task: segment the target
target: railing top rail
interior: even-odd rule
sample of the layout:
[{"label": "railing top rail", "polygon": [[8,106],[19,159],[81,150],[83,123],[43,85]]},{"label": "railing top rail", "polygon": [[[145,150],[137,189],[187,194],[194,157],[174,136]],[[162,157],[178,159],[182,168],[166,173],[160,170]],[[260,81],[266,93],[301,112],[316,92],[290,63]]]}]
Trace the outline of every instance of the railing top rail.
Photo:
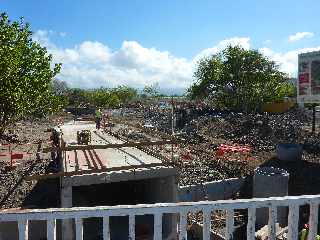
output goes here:
[{"label": "railing top rail", "polygon": [[301,196],[291,196],[281,197],[261,198],[247,199],[227,200],[211,201],[191,202],[169,203],[146,204],[132,205],[109,206],[93,207],[56,208],[46,209],[42,209],[6,211],[0,211],[0,221],[13,221],[26,219],[31,220],[59,219],[74,218],[98,217],[111,216],[124,216],[130,214],[139,215],[163,213],[193,212],[205,210],[207,211],[218,210],[237,209],[256,208],[272,206],[279,206],[302,205],[311,203],[316,204],[320,204],[320,195],[305,195]]}]

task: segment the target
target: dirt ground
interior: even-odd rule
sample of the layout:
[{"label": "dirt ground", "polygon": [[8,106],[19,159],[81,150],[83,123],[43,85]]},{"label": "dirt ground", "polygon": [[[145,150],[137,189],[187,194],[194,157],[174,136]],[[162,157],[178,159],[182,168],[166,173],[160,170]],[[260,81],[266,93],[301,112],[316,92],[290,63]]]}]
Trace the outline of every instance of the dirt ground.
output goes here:
[{"label": "dirt ground", "polygon": [[[253,117],[253,121],[241,118],[234,120],[204,116],[200,116],[185,126],[176,137],[185,140],[181,143],[173,146],[173,150],[168,146],[153,147],[151,150],[160,154],[166,158],[173,161],[180,174],[180,185],[190,185],[227,178],[248,176],[248,190],[244,197],[250,197],[251,191],[250,181],[254,169],[258,166],[270,166],[277,167],[287,170],[290,174],[289,195],[320,194],[320,166],[319,162],[320,156],[318,137],[309,135],[307,119],[300,120],[293,118],[296,125],[286,128],[280,124],[277,129],[285,129],[281,134],[276,131],[272,136],[286,135],[286,131],[296,132],[296,126],[302,126],[299,136],[294,135],[305,148],[303,161],[289,164],[277,160],[274,147],[278,141],[271,138],[265,130],[260,127],[260,118]],[[37,119],[20,121],[10,128],[0,142],[0,208],[43,208],[59,206],[59,180],[25,181],[25,177],[32,174],[36,174],[59,171],[59,167],[52,160],[50,154],[37,154],[41,142],[40,148],[50,145],[50,133],[47,129],[57,125],[61,117],[66,121],[70,121],[74,116],[64,114],[44,119]],[[130,141],[166,139],[171,138],[170,129],[170,123],[167,127],[153,128],[143,126],[150,121],[150,117],[144,116],[142,112],[138,114],[134,114],[115,117],[110,121],[115,124],[111,129],[112,133]],[[220,144],[234,144],[251,145],[251,151],[247,153],[227,153],[223,155],[217,154],[217,149]],[[8,155],[8,144],[11,144],[12,153],[23,153],[23,159],[16,160],[16,168],[10,169],[10,159]],[[270,126],[276,126],[280,119],[271,117]],[[248,124],[248,130],[243,133],[241,129],[245,128]],[[292,116],[285,116],[286,121],[291,120]],[[154,118],[161,120],[162,116]],[[259,138],[253,138],[259,134]]]},{"label": "dirt ground", "polygon": [[[172,156],[170,148],[166,149],[154,147],[153,150],[165,156],[169,159],[173,158],[180,173],[180,185],[199,184],[205,182],[228,178],[248,176],[250,189],[250,180],[256,167],[263,166],[269,166],[281,168],[286,170],[290,173],[289,190],[289,195],[320,194],[320,187],[318,183],[320,179],[320,154],[319,133],[311,134],[310,119],[307,113],[300,110],[294,110],[284,114],[267,116],[259,115],[234,115],[230,114],[225,117],[205,116],[196,117],[187,123],[184,128],[176,129],[178,139],[185,138],[185,142],[174,147]],[[130,140],[145,140],[170,139],[170,118],[160,114],[156,114],[155,121],[151,122],[152,116],[132,113],[119,117],[115,117],[113,122],[121,122],[123,126],[114,129],[118,134]],[[288,142],[300,143],[304,147],[302,161],[294,163],[283,162],[277,159],[275,148],[277,143]],[[222,156],[218,154],[217,147],[221,144],[248,146],[252,149],[249,153],[241,153],[237,152],[227,153]],[[163,124],[155,128],[146,127],[145,123],[156,126],[161,119],[165,119]],[[249,189],[245,197],[252,197]]]},{"label": "dirt ground", "polygon": [[[0,208],[40,208],[55,207],[59,206],[59,183],[57,180],[35,181],[26,181],[24,177],[34,174],[38,174],[48,172],[58,171],[57,166],[54,165],[50,154],[39,153],[42,148],[50,146],[50,134],[49,129],[57,124],[61,116],[54,116],[44,119],[33,119],[21,121],[9,127],[5,135],[0,140]],[[11,161],[9,153],[9,146],[13,154],[23,154],[23,159],[13,159],[13,167],[11,167]],[[63,115],[64,118],[69,118]]]}]

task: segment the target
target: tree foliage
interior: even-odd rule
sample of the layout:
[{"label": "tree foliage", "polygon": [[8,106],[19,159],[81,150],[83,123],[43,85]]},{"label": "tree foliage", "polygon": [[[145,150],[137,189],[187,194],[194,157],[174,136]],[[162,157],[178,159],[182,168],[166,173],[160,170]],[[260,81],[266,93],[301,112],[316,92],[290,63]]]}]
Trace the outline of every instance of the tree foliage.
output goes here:
[{"label": "tree foliage", "polygon": [[18,119],[27,115],[34,114],[42,114],[54,111],[58,107],[60,103],[51,90],[51,81],[60,70],[61,64],[52,64],[52,56],[47,53],[46,49],[42,47],[36,42],[32,41],[32,33],[28,24],[24,23],[23,18],[18,21],[10,21],[6,13],[0,14],[0,136],[7,126]]},{"label": "tree foliage", "polygon": [[142,97],[143,96],[145,98],[149,97],[153,98],[158,96],[159,95],[159,91],[158,90],[159,86],[158,83],[157,83],[150,85],[146,85],[143,89]]},{"label": "tree foliage", "polygon": [[251,111],[258,110],[261,106],[264,103],[281,99],[286,96],[292,94],[292,87],[286,80],[288,76],[281,72],[276,64],[255,50],[246,50],[238,46],[230,46],[217,54],[209,57],[204,58],[199,61],[198,66],[194,74],[196,81],[188,90],[190,97],[194,99],[209,99],[219,107],[243,111]]},{"label": "tree foliage", "polygon": [[69,89],[67,94],[69,103],[69,105],[78,107],[81,106],[85,106],[90,105],[98,107],[106,107],[113,108],[118,107],[121,105],[125,105],[136,98],[137,98],[137,91],[133,88],[125,86],[121,86],[111,89],[107,88],[91,89]]}]

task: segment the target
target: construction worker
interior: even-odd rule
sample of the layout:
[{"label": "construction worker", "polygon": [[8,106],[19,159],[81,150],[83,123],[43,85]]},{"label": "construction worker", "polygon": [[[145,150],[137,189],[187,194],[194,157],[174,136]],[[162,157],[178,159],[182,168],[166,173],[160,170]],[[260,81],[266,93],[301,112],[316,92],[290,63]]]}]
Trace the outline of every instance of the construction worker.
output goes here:
[{"label": "construction worker", "polygon": [[96,108],[95,115],[96,129],[98,129],[99,131],[100,127],[100,126],[102,118],[102,112],[100,108],[98,108],[97,110]]}]

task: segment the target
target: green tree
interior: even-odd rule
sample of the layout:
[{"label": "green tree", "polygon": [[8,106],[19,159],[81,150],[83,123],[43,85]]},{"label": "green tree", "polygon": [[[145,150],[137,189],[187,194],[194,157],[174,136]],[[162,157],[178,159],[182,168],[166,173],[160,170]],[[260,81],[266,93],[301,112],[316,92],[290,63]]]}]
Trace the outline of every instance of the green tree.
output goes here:
[{"label": "green tree", "polygon": [[280,71],[275,63],[264,56],[256,50],[246,50],[239,46],[230,46],[215,55],[201,59],[194,74],[196,81],[188,90],[189,96],[194,99],[210,99],[216,106],[231,109],[245,111],[254,111],[260,109],[261,105],[266,102],[275,100],[280,97],[287,94],[286,92],[280,92],[289,88],[284,87],[287,83],[285,74]]},{"label": "green tree", "polygon": [[87,105],[90,101],[90,97],[91,95],[85,90],[77,88],[72,88],[74,89],[68,89],[66,94],[67,96],[68,101],[70,106],[78,107],[82,105]]},{"label": "green tree", "polygon": [[108,100],[108,107],[113,108],[119,107],[120,103],[121,105],[121,100],[119,98],[116,94],[110,94],[110,96]]},{"label": "green tree", "polygon": [[118,86],[118,87],[111,90],[111,93],[116,94],[118,98],[121,103],[124,104],[128,104],[128,103],[136,98],[137,98],[137,90],[133,88],[126,86],[122,85],[124,86]]},{"label": "green tree", "polygon": [[92,91],[91,92],[90,102],[95,106],[100,107],[104,107],[108,106],[110,97],[111,95],[109,91],[109,90],[102,88],[101,89],[97,89]]},{"label": "green tree", "polygon": [[158,87],[159,87],[158,83],[157,83],[150,85],[146,85],[143,90],[143,93],[149,97],[155,97],[159,94]]},{"label": "green tree", "polygon": [[0,135],[4,133],[5,128],[10,124],[24,116],[34,114],[43,114],[55,111],[59,106],[59,102],[52,91],[51,86],[51,81],[60,70],[62,64],[52,64],[52,56],[47,53],[46,49],[42,47],[36,42],[32,41],[32,33],[29,24],[25,23],[22,18],[18,21],[10,21],[6,13],[0,14]]}]

